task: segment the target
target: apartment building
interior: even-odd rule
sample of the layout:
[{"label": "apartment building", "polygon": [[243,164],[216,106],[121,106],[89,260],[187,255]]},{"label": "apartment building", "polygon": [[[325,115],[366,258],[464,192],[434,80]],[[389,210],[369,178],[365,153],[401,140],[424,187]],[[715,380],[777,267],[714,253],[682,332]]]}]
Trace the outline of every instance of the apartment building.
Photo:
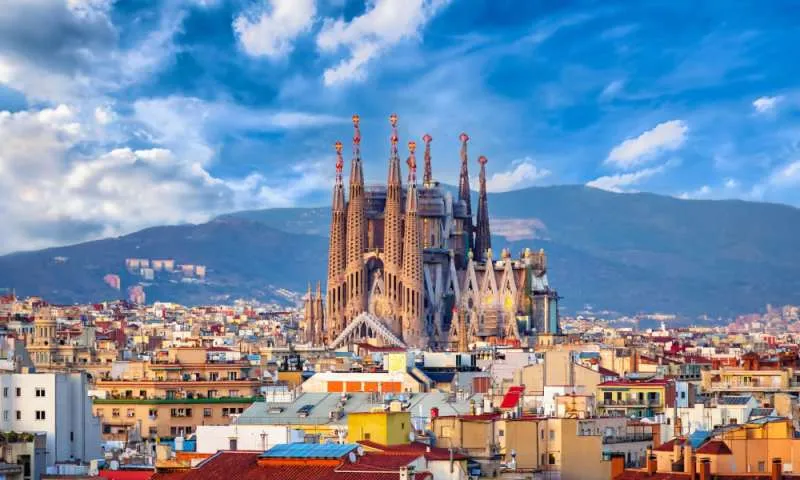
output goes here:
[{"label": "apartment building", "polygon": [[44,432],[46,436],[46,462],[48,466],[67,461],[79,461],[86,462],[100,457],[100,422],[93,414],[89,397],[87,379],[84,373],[2,373],[0,379],[0,430],[18,432]]}]

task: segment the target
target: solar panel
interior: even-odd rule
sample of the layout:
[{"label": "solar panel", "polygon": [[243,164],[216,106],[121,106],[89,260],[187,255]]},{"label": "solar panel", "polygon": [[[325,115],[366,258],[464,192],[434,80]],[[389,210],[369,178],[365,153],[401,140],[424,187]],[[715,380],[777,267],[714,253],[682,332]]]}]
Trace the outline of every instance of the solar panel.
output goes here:
[{"label": "solar panel", "polygon": [[276,445],[265,452],[261,457],[274,458],[314,458],[333,459],[340,458],[357,449],[358,444],[322,444],[300,443],[291,443],[289,444],[280,444]]}]

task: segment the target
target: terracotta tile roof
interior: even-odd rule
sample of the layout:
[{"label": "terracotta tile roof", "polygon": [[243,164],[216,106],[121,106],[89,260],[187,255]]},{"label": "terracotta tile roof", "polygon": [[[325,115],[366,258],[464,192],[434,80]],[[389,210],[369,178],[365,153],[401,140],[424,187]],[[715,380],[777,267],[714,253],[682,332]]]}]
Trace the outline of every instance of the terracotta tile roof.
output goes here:
[{"label": "terracotta tile roof", "polygon": [[696,453],[700,454],[721,455],[728,455],[733,453],[728,446],[722,441],[718,440],[712,440],[707,442],[703,445],[697,449]]},{"label": "terracotta tile roof", "polygon": [[[320,465],[313,462],[299,462],[295,460],[291,463],[283,464],[279,462],[266,465],[259,465],[258,460],[261,452],[221,451],[196,467],[186,471],[156,474],[152,480],[204,480],[208,479],[245,480],[369,480],[377,478],[384,480],[392,480],[399,479],[399,468],[413,462],[420,455],[412,454],[387,455],[376,453],[366,454],[353,463],[342,462],[335,465]],[[417,472],[414,480],[431,480],[433,475],[429,472]],[[381,471],[380,477],[375,476]]]},{"label": "terracotta tile roof", "polygon": [[[358,443],[369,449],[377,450],[381,452],[385,455],[399,455],[414,454],[418,456],[423,455],[428,461],[445,460],[450,460],[450,453],[449,449],[438,447],[429,447],[428,445],[418,442],[413,442],[408,444],[389,446],[384,445],[368,440],[358,441]],[[468,456],[453,452],[453,460],[465,460],[469,458]]]},{"label": "terracotta tile roof", "polygon": [[677,439],[672,439],[668,441],[663,443],[657,447],[653,449],[654,451],[667,452],[673,452],[674,445],[677,441],[678,445],[682,447],[685,443],[685,439],[679,438]]},{"label": "terracotta tile roof", "polygon": [[150,480],[154,474],[154,470],[100,470],[98,476],[100,478],[107,480]]}]

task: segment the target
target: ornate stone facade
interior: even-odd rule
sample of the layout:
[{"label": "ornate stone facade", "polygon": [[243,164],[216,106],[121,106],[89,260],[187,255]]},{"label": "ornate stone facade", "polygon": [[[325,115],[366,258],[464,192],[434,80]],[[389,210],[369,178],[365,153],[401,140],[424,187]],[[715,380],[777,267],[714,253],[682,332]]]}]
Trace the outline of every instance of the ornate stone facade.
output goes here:
[{"label": "ornate stone facade", "polygon": [[[353,116],[354,131],[348,202],[344,202],[342,143],[336,142],[336,173],[333,195],[325,308],[320,307],[322,300],[320,290],[307,296],[304,321],[305,339],[310,343],[340,346],[356,338],[381,343],[394,338],[409,347],[464,350],[479,342],[514,344],[526,344],[539,334],[560,334],[557,305],[558,295],[548,284],[545,253],[527,249],[516,259],[505,249],[498,260],[493,258],[486,186],[486,157],[479,157],[480,170],[477,218],[473,225],[468,166],[468,135],[461,134],[461,167],[457,198],[432,178],[431,135],[425,135],[424,172],[422,185],[416,183],[415,141],[409,142],[408,185],[403,187],[398,147],[397,116],[392,114],[387,182],[385,186],[364,186],[360,149],[359,116]],[[393,335],[379,334],[378,321]]]}]

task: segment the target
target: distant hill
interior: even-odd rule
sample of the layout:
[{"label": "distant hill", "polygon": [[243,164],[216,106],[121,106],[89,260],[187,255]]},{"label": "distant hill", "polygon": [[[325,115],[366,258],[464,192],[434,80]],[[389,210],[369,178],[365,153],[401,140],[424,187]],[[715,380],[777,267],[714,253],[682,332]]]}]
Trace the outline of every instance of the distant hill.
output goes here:
[{"label": "distant hill", "polygon": [[[489,196],[495,250],[508,246],[516,256],[524,247],[547,250],[551,283],[559,289],[566,312],[580,309],[586,304],[627,313],[665,311],[693,315],[707,313],[713,316],[759,311],[767,303],[778,305],[800,302],[800,209],[783,205],[737,201],[690,201],[652,194],[619,194],[578,186],[533,187]],[[124,257],[170,257],[179,262],[202,263],[209,267],[208,284],[159,283],[146,288],[149,300],[172,300],[190,303],[206,303],[226,296],[273,298],[275,287],[302,290],[308,280],[324,279],[329,219],[328,207],[255,210],[227,214],[205,224],[150,228],[124,237],[0,257],[0,285],[16,287],[20,294],[39,294],[60,302],[99,300],[117,293],[102,283],[104,273],[121,273],[124,283],[134,281],[124,271]],[[56,262],[58,256],[67,257],[67,262]]]}]

